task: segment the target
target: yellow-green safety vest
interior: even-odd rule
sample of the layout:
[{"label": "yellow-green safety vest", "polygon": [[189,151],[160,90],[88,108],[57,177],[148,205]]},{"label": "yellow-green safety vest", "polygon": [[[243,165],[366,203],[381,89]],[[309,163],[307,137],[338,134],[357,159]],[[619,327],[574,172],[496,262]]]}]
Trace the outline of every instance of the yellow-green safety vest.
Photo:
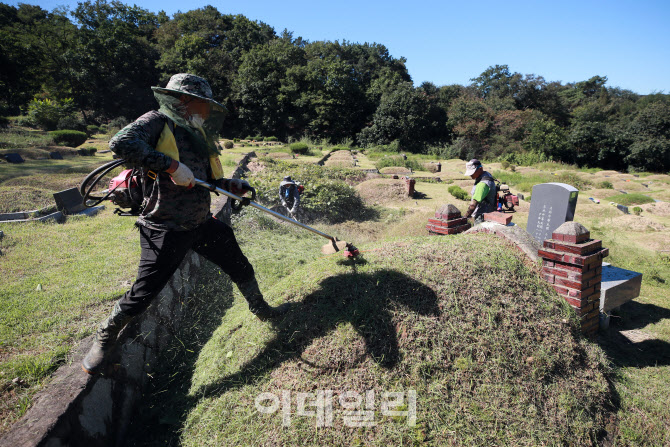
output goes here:
[{"label": "yellow-green safety vest", "polygon": [[[155,149],[177,161],[179,161],[179,153],[174,135],[167,122],[162,131]],[[209,157],[213,180],[218,180],[224,178],[223,169],[219,157],[215,155]],[[204,136],[204,132],[202,131]]]}]

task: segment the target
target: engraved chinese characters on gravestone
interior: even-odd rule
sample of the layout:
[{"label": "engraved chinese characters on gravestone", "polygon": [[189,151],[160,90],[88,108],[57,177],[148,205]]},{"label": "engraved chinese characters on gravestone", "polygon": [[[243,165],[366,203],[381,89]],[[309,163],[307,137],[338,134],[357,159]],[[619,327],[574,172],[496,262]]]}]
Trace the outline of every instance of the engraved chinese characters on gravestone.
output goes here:
[{"label": "engraved chinese characters on gravestone", "polygon": [[552,232],[566,221],[572,221],[574,216],[578,194],[578,190],[572,186],[562,183],[546,183],[535,185],[532,190],[531,203],[526,231],[536,240],[540,242],[551,238]]}]

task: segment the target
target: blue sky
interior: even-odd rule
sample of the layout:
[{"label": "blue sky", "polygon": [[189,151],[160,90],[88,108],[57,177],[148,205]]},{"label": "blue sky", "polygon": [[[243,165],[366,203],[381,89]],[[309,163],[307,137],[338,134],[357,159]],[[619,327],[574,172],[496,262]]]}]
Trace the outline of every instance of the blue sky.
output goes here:
[{"label": "blue sky", "polygon": [[[608,76],[608,86],[617,86],[642,94],[657,92],[670,93],[670,0],[625,0],[510,1],[390,0],[356,1],[352,0],[291,2],[272,0],[245,0],[234,2],[196,0],[182,1],[166,0],[122,1],[127,4],[135,4],[154,12],[163,10],[170,15],[179,10],[183,12],[211,4],[224,14],[239,14],[270,24],[278,34],[285,28],[308,40],[347,40],[353,42],[377,42],[385,45],[394,57],[406,57],[409,72],[416,86],[426,80],[438,85],[459,84],[465,85],[491,65],[507,64],[513,72],[541,75],[548,81],[574,82],[585,80],[595,75]],[[77,1],[50,0],[26,1],[48,10],[60,5],[76,8]]]}]

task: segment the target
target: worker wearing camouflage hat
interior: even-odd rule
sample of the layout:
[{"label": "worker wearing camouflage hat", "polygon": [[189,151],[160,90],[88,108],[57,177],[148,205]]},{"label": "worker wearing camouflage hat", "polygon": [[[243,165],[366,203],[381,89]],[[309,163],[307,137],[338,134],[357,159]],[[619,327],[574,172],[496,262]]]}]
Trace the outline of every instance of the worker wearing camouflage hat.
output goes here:
[{"label": "worker wearing camouflage hat", "polygon": [[146,177],[143,208],[136,224],[140,234],[141,256],[136,280],[129,290],[115,304],[111,314],[98,328],[93,345],[82,363],[83,369],[90,374],[98,372],[104,363],[105,357],[114,345],[119,331],[134,317],[144,311],[163,288],[178,267],[189,250],[195,251],[219,266],[235,283],[246,300],[252,313],[262,320],[276,319],[288,311],[288,304],[271,308],[265,301],[255,278],[254,269],[242,252],[230,227],[214,218],[210,211],[210,190],[195,186],[195,178],[204,179],[237,195],[244,195],[251,187],[245,180],[224,178],[219,159],[220,148],[216,141],[227,109],[213,99],[211,88],[206,80],[195,75],[182,73],[172,76],[165,88],[153,87],[154,94],[160,106],[158,110],[148,112],[118,132],[109,142],[110,149],[130,165],[142,168]]},{"label": "worker wearing camouflage hat", "polygon": [[496,187],[494,179],[491,174],[484,170],[480,161],[475,158],[466,163],[466,170],[464,175],[469,176],[476,181],[471,191],[471,195],[472,199],[465,215],[466,219],[473,215],[475,223],[483,222],[483,214],[496,211]]}]

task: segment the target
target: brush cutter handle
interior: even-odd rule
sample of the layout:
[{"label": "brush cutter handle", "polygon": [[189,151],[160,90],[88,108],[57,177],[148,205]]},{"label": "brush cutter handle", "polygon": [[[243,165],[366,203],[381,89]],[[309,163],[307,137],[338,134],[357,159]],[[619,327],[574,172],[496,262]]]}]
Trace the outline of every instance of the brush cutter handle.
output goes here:
[{"label": "brush cutter handle", "polygon": [[[335,244],[336,239],[329,235],[281,214],[264,207],[253,201],[248,198],[241,197],[217,187],[211,184],[195,178],[194,180],[196,184],[212,191],[215,191],[243,204],[241,205],[247,204],[262,211],[272,215],[275,217],[305,229],[323,237],[329,240]],[[253,196],[255,199],[255,189]]]}]

